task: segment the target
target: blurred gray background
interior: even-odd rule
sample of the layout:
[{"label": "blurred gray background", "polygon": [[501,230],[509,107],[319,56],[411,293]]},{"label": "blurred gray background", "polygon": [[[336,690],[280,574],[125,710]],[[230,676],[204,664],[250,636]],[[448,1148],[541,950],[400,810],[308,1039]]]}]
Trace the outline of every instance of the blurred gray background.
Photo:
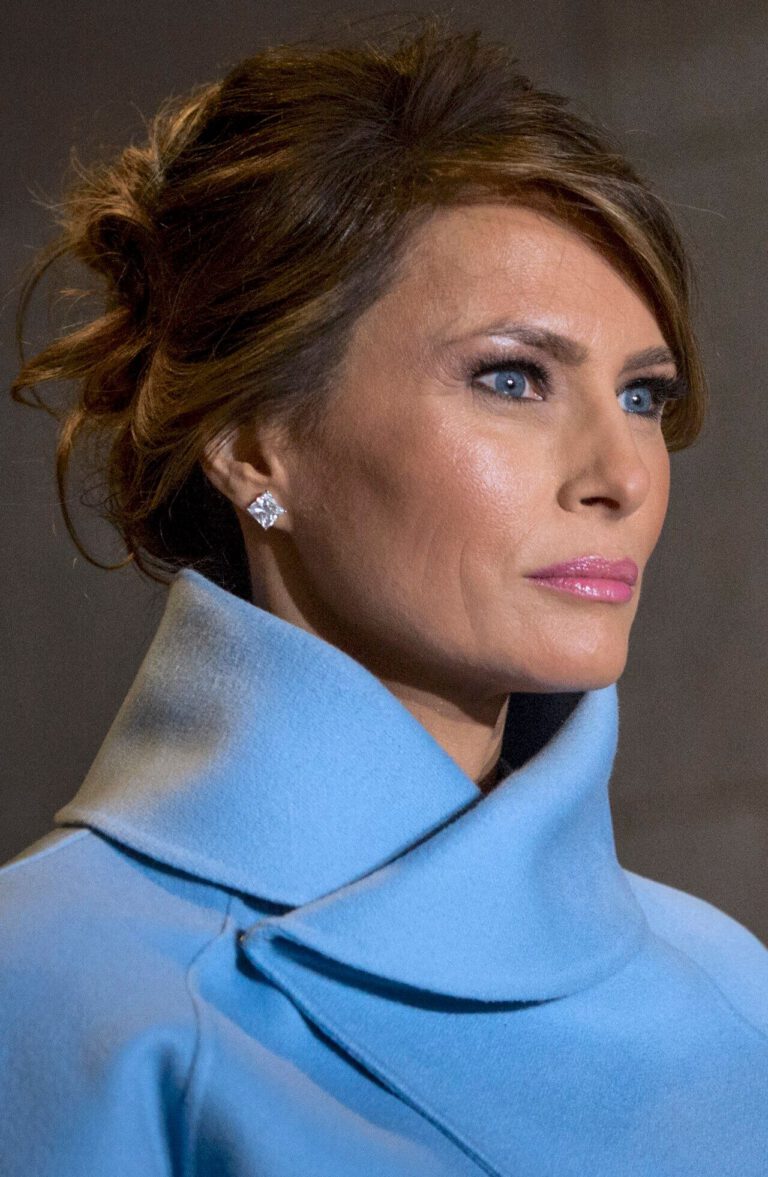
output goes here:
[{"label": "blurred gray background", "polygon": [[[695,447],[672,456],[672,496],[665,530],[647,570],[627,668],[620,681],[620,741],[611,787],[619,859],[626,867],[702,896],[740,920],[768,943],[768,728],[768,620],[765,615],[768,526],[766,269],[768,160],[768,12],[764,0],[621,5],[602,0],[475,0],[471,6],[413,3],[398,9],[361,1],[340,6],[294,0],[80,0],[76,3],[6,6],[3,44],[2,289],[2,397],[0,401],[0,501],[2,505],[2,781],[0,799],[0,862],[50,828],[52,815],[77,789],[135,674],[160,618],[166,590],[143,582],[131,568],[109,574],[86,564],[69,539],[55,499],[53,419],[12,403],[6,391],[15,371],[13,321],[22,267],[51,234],[51,217],[36,201],[57,197],[73,143],[85,161],[107,143],[118,148],[136,134],[164,96],[219,76],[235,61],[271,42],[332,33],[338,22],[370,18],[360,28],[370,33],[428,11],[447,13],[459,28],[477,27],[514,45],[521,67],[534,81],[570,95],[575,108],[607,126],[670,204],[698,268],[700,293],[696,316],[712,389],[710,420]],[[71,509],[85,543],[105,563],[123,556],[111,532],[73,498]],[[45,306],[35,312],[42,342]]]}]

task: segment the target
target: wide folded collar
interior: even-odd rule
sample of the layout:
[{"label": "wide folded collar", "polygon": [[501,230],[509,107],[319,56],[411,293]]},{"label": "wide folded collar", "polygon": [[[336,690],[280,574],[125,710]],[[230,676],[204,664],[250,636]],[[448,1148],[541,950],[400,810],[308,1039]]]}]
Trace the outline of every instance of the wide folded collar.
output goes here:
[{"label": "wide folded collar", "polygon": [[501,751],[511,769],[486,796],[389,689],[363,665],[327,641],[227,591],[193,569],[184,569],[172,581],[163,616],[139,670],[77,794],[54,816],[57,825],[85,824],[164,864],[286,909],[255,922],[243,942],[280,938],[377,977],[450,996],[491,1000],[544,999],[584,987],[628,959],[645,931],[645,919],[616,857],[608,790],[618,736],[617,684],[576,694],[511,695]]}]

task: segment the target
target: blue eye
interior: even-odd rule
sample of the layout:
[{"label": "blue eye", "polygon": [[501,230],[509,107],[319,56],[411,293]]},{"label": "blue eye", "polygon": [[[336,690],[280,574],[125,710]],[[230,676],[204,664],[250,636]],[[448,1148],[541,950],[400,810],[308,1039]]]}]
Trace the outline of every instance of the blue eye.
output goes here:
[{"label": "blue eye", "polygon": [[[657,400],[657,395],[651,389],[650,384],[634,385],[627,388],[622,392],[622,396],[629,394],[631,403],[636,407],[638,415],[647,416],[661,416],[662,403]],[[646,408],[641,408],[644,401]],[[637,410],[638,403],[641,404]]]},{"label": "blue eye", "polygon": [[527,378],[523,376],[519,368],[504,367],[506,368],[497,369],[495,373],[490,373],[493,377],[492,385],[494,391],[516,399],[524,393],[527,383]]},{"label": "blue eye", "polygon": [[641,408],[633,414],[660,421],[664,411],[664,406],[667,401],[681,398],[688,395],[689,389],[685,380],[681,377],[667,377],[656,376],[636,380],[625,388],[621,395],[629,394],[630,400],[635,406],[644,403],[649,407]]},{"label": "blue eye", "polygon": [[504,399],[517,400],[524,399],[526,388],[532,378],[544,388],[548,387],[547,373],[539,365],[529,361],[517,361],[513,363],[501,365],[497,363],[493,367],[489,361],[471,373],[475,381],[481,376],[492,376],[492,386],[482,385],[487,391],[494,393]]},{"label": "blue eye", "polygon": [[[507,362],[491,355],[477,360],[468,373],[473,385],[497,399],[536,404],[543,399],[538,394],[534,397],[525,393],[532,382],[545,391],[550,391],[550,381],[547,371],[535,361],[524,359]],[[652,376],[636,380],[623,389],[620,396],[628,398],[629,414],[659,422],[662,418],[665,402],[688,395],[688,385],[682,377]],[[490,384],[481,382],[480,377],[492,377]]]}]

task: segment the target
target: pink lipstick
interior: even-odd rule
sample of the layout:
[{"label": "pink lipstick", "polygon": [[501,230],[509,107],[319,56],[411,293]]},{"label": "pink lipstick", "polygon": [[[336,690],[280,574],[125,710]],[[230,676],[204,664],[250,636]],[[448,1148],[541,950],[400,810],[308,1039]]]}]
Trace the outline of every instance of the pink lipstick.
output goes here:
[{"label": "pink lipstick", "polygon": [[624,602],[631,599],[634,585],[638,576],[638,567],[630,557],[612,561],[598,555],[585,555],[540,569],[526,576],[549,588],[567,592],[593,600],[612,602]]}]

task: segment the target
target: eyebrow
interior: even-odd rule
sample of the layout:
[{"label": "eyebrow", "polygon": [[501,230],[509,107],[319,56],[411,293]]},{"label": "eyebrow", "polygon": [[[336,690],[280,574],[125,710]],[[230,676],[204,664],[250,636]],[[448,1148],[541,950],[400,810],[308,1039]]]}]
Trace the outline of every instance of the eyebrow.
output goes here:
[{"label": "eyebrow", "polygon": [[[503,335],[538,348],[548,353],[559,362],[571,366],[577,366],[585,362],[589,355],[589,349],[575,340],[546,328],[536,327],[527,323],[500,323],[485,326],[461,336],[446,340],[446,344],[454,344],[475,335]],[[649,365],[667,363],[676,364],[675,356],[667,346],[653,346],[633,354],[627,357],[621,370],[621,374],[633,369]]]}]

